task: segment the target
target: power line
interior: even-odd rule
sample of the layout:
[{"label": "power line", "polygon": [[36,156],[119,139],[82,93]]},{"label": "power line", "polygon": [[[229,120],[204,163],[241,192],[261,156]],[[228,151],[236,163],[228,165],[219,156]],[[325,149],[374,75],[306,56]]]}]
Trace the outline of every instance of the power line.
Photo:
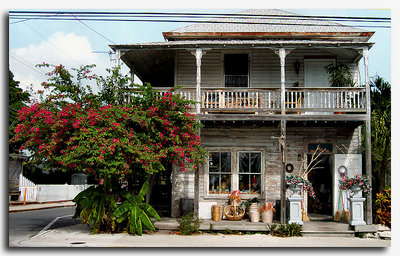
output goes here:
[{"label": "power line", "polygon": [[[18,56],[17,55],[13,56],[11,52],[9,56],[18,62],[19,62],[29,68],[40,74],[45,76],[45,74],[41,72],[34,68],[34,65],[31,65],[29,62]],[[21,59],[18,59],[19,58]],[[30,64],[27,64],[28,63]]]},{"label": "power line", "polygon": [[300,15],[296,14],[292,15],[256,14],[252,14],[236,13],[232,14],[224,13],[197,13],[189,12],[191,13],[171,12],[115,12],[110,12],[88,11],[10,11],[10,13],[21,14],[72,14],[81,15],[85,14],[92,15],[110,15],[114,16],[119,15],[153,15],[186,16],[201,16],[208,17],[212,16],[225,17],[256,17],[265,18],[269,17],[278,18],[288,17],[296,19],[301,18],[305,18],[334,19],[344,19],[367,20],[386,20],[390,21],[392,18],[382,17],[359,17],[337,16],[327,16],[305,15]]},{"label": "power line", "polygon": [[102,37],[106,40],[112,43],[112,44],[116,44],[116,43],[106,37],[92,28],[88,25],[83,22],[79,19],[73,15],[71,15],[75,17],[75,19],[88,28],[94,32]]},{"label": "power line", "polygon": [[46,41],[60,52],[64,54],[64,55],[70,59],[75,63],[78,64],[77,61],[72,58],[69,54],[65,52],[54,44],[52,43],[46,38],[37,31],[31,27],[28,23],[23,23],[27,26],[33,31]]},{"label": "power line", "polygon": [[[89,21],[117,22],[155,22],[186,23],[197,23],[224,24],[222,23],[231,24],[247,24],[270,25],[281,25],[302,26],[309,27],[313,26],[332,27],[349,27],[349,25],[339,24],[313,24],[291,23],[285,23],[263,22],[252,22],[240,21],[236,22],[228,21],[223,21],[211,20],[207,21],[201,20],[176,20],[154,19],[127,19],[105,18],[80,18],[80,20]],[[65,17],[53,18],[49,17],[49,18],[42,17],[36,19],[45,20],[55,20],[68,21],[75,20],[75,18],[69,17],[63,16]],[[362,25],[357,25],[357,27],[374,28],[391,28],[391,26]],[[21,19],[18,17],[11,17],[10,15],[10,19]]]}]

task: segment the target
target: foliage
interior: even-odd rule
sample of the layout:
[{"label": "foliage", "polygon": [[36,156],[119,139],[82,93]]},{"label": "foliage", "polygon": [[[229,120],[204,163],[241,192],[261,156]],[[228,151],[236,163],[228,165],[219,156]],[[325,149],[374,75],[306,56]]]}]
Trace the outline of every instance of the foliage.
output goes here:
[{"label": "foliage", "polygon": [[266,211],[270,211],[271,209],[274,213],[276,211],[274,207],[274,203],[272,202],[266,202],[263,206],[259,208],[260,213],[261,212]]},{"label": "foliage", "polygon": [[[192,168],[196,169],[204,161],[206,153],[200,146],[200,139],[197,135],[197,130],[200,126],[193,115],[187,112],[189,102],[169,92],[162,96],[152,97],[157,94],[149,85],[141,86],[138,99],[128,106],[106,105],[101,105],[106,96],[98,98],[89,91],[82,88],[81,82],[73,82],[69,73],[62,65],[55,67],[49,80],[53,82],[45,85],[52,91],[41,102],[22,109],[19,113],[20,124],[15,128],[16,136],[11,142],[24,143],[20,149],[28,149],[34,152],[33,157],[40,161],[44,159],[49,166],[61,168],[65,170],[72,169],[99,177],[117,177],[121,179],[136,172],[152,173],[165,170],[162,163],[166,160],[180,166],[182,171],[186,170],[185,162]],[[84,78],[86,71],[79,70],[77,78]],[[152,102],[145,106],[144,102]],[[80,93],[72,93],[76,90]],[[69,88],[70,84],[73,90]]]},{"label": "foliage", "polygon": [[137,196],[133,196],[132,194],[127,191],[121,191],[121,197],[125,199],[119,207],[113,212],[113,216],[117,218],[116,221],[118,223],[128,220],[127,224],[127,228],[128,232],[134,234],[142,235],[143,224],[151,231],[155,231],[154,225],[150,219],[149,216],[153,217],[159,221],[161,220],[158,214],[151,205],[143,202],[149,186],[147,182],[145,182]]},{"label": "foliage", "polygon": [[324,68],[327,72],[329,76],[329,82],[332,87],[353,87],[355,83],[353,81],[353,76],[352,76],[350,68],[345,64],[330,64]]},{"label": "foliage", "polygon": [[311,182],[299,176],[286,176],[286,184],[290,186],[292,185],[297,186],[297,185],[301,185],[304,191],[308,193],[312,198],[315,198],[315,193],[312,186]]},{"label": "foliage", "polygon": [[371,189],[371,180],[369,177],[361,176],[360,176],[356,174],[353,178],[349,178],[347,175],[342,177],[342,178],[339,182],[339,188],[342,190],[350,190],[355,187],[357,186],[361,186],[361,189],[365,195],[366,196],[370,193]]},{"label": "foliage", "polygon": [[[192,114],[188,112],[191,102],[173,93],[173,89],[161,95],[148,84],[142,86],[134,85],[128,77],[121,75],[119,67],[107,70],[111,75],[105,78],[90,73],[93,65],[80,66],[80,68],[68,70],[62,65],[57,66],[43,63],[40,67],[53,69],[46,74],[50,77],[41,85],[45,88],[39,92],[39,101],[24,107],[18,112],[19,123],[15,129],[16,136],[9,141],[12,145],[22,144],[19,150],[27,149],[33,153],[32,157],[35,162],[66,171],[83,172],[100,180],[104,180],[104,184],[84,191],[75,198],[79,210],[76,215],[82,217],[92,228],[92,232],[119,230],[122,224],[129,223],[128,231],[134,234],[142,234],[142,224],[151,230],[155,229],[148,217],[160,218],[151,206],[142,202],[144,194],[149,184],[144,184],[139,195],[135,196],[120,188],[122,183],[128,181],[128,187],[132,188],[135,178],[163,171],[165,163],[174,163],[183,171],[187,168],[198,169],[199,165],[205,161],[206,153],[200,146],[200,139],[197,133],[201,125]],[[88,83],[95,81],[101,90],[95,95]],[[116,197],[124,200],[117,210],[115,202]]]},{"label": "foliage", "polygon": [[115,210],[117,206],[116,199],[116,193],[105,186],[91,186],[78,194],[73,200],[77,205],[75,213],[73,218],[82,217],[82,223],[87,224],[91,227],[93,234],[102,231],[110,232],[115,230],[115,218],[112,218],[111,213]]},{"label": "foliage", "polygon": [[194,217],[194,213],[193,212],[182,216],[178,219],[179,224],[178,228],[179,234],[186,235],[198,234],[199,233],[199,229],[201,222],[200,220]]},{"label": "foliage", "polygon": [[254,197],[254,198],[246,200],[247,201],[242,201],[239,205],[239,209],[243,209],[243,208],[247,209],[252,203],[259,203],[259,199],[256,197]]},{"label": "foliage", "polygon": [[382,193],[378,193],[376,196],[375,204],[376,210],[376,216],[375,218],[377,223],[383,224],[387,226],[391,227],[391,189],[392,188],[388,187]]},{"label": "foliage", "polygon": [[[20,81],[15,81],[13,73],[9,69],[9,85],[8,89],[9,93],[9,100],[8,104],[9,110],[9,138],[13,138],[15,135],[14,131],[18,121],[17,115],[17,111],[24,107],[29,100],[30,96],[28,92],[22,90],[19,86]],[[13,145],[9,144],[9,152],[15,152],[19,150],[20,145]]]},{"label": "foliage", "polygon": [[390,163],[391,161],[391,85],[382,78],[378,76],[376,76],[371,84],[371,145],[374,176],[377,181],[376,183],[379,187],[377,188],[379,192],[383,192],[384,187],[391,184],[385,184],[386,178],[390,177],[391,169]]},{"label": "foliage", "polygon": [[295,236],[300,237],[302,236],[302,225],[296,223],[288,224],[285,225],[281,224],[277,225],[276,223],[270,224],[272,225],[267,224],[271,235],[281,237],[291,237]]}]

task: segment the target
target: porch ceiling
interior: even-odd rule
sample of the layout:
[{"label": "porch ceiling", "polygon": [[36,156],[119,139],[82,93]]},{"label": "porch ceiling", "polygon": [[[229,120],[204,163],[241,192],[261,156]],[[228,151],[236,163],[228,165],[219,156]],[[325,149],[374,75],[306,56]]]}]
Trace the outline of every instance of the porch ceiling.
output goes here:
[{"label": "porch ceiling", "polygon": [[152,86],[157,87],[172,87],[174,83],[174,74],[175,50],[165,50],[167,49],[160,50],[144,49],[146,50],[128,51],[126,52],[120,57],[134,73],[144,82],[149,82]]},{"label": "porch ceiling", "polygon": [[174,68],[175,50],[187,49],[185,50],[200,48],[207,50],[218,49],[276,49],[281,48],[294,49],[307,48],[305,49],[319,48],[336,55],[342,56],[354,62],[358,61],[363,56],[356,50],[365,47],[371,48],[374,43],[344,41],[320,40],[228,40],[189,40],[185,41],[156,42],[124,45],[109,45],[114,51],[121,50],[121,58],[127,65],[142,81],[149,82],[154,86],[161,87],[168,87],[173,85],[174,79]]}]

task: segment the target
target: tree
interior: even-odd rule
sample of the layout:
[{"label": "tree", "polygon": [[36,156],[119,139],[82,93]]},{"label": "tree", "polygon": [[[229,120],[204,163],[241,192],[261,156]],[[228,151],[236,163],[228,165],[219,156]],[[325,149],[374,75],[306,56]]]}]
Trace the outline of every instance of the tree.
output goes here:
[{"label": "tree", "polygon": [[[29,100],[30,96],[28,92],[24,91],[20,88],[19,87],[19,81],[15,81],[13,73],[9,70],[9,138],[13,138],[15,134],[14,132],[17,122],[18,122],[17,113],[22,107],[26,106],[26,104]],[[9,152],[18,152],[19,145],[10,146],[12,145],[10,143],[9,146]]]},{"label": "tree", "polygon": [[[139,173],[145,176],[165,170],[163,165],[165,161],[174,163],[184,171],[186,165],[196,170],[205,159],[206,153],[200,146],[200,139],[197,135],[197,131],[200,126],[193,115],[188,112],[191,102],[182,98],[171,91],[161,96],[148,84],[136,87],[136,91],[132,92],[133,85],[130,80],[120,74],[119,69],[109,70],[112,76],[104,79],[90,74],[89,65],[76,70],[75,79],[63,65],[53,66],[43,63],[43,67],[55,67],[49,74],[49,83],[42,84],[50,91],[47,95],[43,94],[42,101],[23,108],[18,112],[20,122],[15,130],[17,136],[11,141],[23,143],[21,149],[28,149],[33,152],[33,158],[53,167],[87,173],[100,179],[105,189],[100,189],[90,197],[94,200],[105,197],[110,199],[110,190],[115,191],[114,197],[120,197],[125,194],[119,189],[123,183]],[[91,204],[99,215],[95,220],[105,220],[95,222],[94,230],[101,230],[103,225],[113,225],[109,215],[115,207],[112,207],[114,200],[103,200],[97,204]],[[102,90],[95,96],[89,88],[81,85],[84,79],[95,79]],[[84,221],[92,220],[91,211],[83,211],[85,204],[77,210],[85,216]],[[105,196],[98,196],[101,191]],[[84,197],[80,202],[87,202]],[[129,104],[126,98],[131,97]],[[105,230],[113,230],[109,226]],[[98,209],[102,204],[103,210]]]},{"label": "tree", "polygon": [[385,184],[388,176],[390,177],[391,167],[390,169],[391,155],[391,85],[382,78],[378,76],[374,78],[374,79],[371,85],[371,142],[372,154],[374,177],[377,181],[379,193],[384,191],[385,186],[391,184]]}]

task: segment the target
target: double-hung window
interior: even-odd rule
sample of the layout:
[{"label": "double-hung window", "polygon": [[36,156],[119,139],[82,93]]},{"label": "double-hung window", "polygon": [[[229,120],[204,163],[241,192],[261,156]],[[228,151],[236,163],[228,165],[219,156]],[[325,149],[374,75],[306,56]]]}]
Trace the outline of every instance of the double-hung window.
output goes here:
[{"label": "double-hung window", "polygon": [[239,190],[241,194],[256,195],[261,195],[263,188],[262,182],[263,178],[262,155],[262,151],[242,151],[234,149],[229,150],[217,151],[210,151],[209,154],[208,170],[206,178],[208,184],[206,187],[209,195],[222,194],[229,194],[235,190]]},{"label": "double-hung window", "polygon": [[239,152],[239,189],[240,193],[255,194],[261,194],[261,152]]},{"label": "double-hung window", "polygon": [[231,152],[210,152],[209,163],[209,194],[231,194],[231,172],[232,174],[231,165]]}]

